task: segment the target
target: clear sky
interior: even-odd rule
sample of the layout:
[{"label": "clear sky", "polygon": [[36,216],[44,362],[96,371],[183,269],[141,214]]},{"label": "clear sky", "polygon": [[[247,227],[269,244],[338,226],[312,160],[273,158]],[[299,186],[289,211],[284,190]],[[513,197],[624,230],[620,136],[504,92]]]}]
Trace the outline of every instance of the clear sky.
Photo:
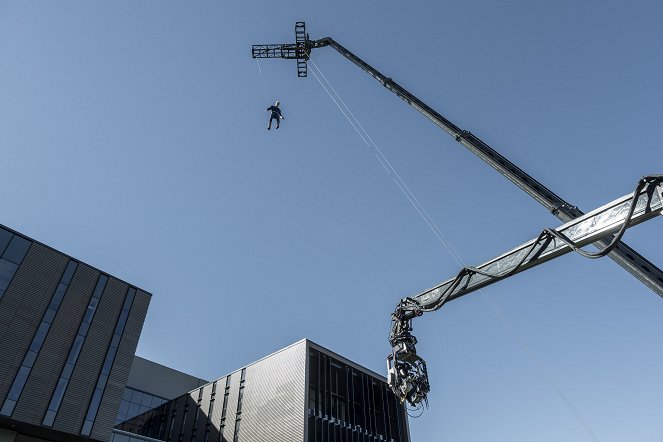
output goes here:
[{"label": "clear sky", "polygon": [[[658,1],[333,1],[186,1],[0,1],[0,222],[154,293],[137,353],[144,357],[211,380],[305,337],[376,371],[384,372],[390,314],[399,298],[415,294],[455,275],[459,268],[312,76],[297,80],[294,61],[266,60],[259,67],[250,56],[251,44],[292,42],[294,21],[306,20],[311,38],[331,36],[407,88],[459,126],[474,133],[568,201],[587,211],[631,192],[640,176],[663,172],[662,2]],[[415,321],[420,354],[428,361],[431,381],[430,409],[409,424],[414,441],[592,441],[638,441],[663,441],[663,353],[663,300],[608,259],[594,260],[568,255],[454,302]],[[316,49],[313,58],[467,264],[477,265],[561,223],[545,209],[332,49]],[[624,240],[658,266],[663,266],[662,218],[629,229]],[[286,118],[278,131],[268,131],[265,108],[279,98]],[[489,306],[485,296],[493,300],[513,328],[512,334]]]}]

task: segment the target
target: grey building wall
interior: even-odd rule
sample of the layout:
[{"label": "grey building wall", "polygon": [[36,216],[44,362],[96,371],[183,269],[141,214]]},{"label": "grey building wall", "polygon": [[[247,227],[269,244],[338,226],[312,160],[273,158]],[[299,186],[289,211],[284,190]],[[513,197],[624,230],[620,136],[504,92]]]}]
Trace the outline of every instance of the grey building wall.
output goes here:
[{"label": "grey building wall", "polygon": [[173,399],[183,394],[208,383],[208,381],[162,365],[139,356],[135,356],[133,362],[126,386],[137,390],[168,399]]},{"label": "grey building wall", "polygon": [[[17,431],[17,440],[35,436],[51,440],[83,440],[87,434],[81,434],[86,417],[94,421],[89,436],[97,440],[109,440],[124,386],[127,380],[151,295],[51,248],[0,225],[0,427]],[[98,281],[108,279],[98,303],[92,299]],[[49,407],[57,409],[52,425],[44,422]],[[57,407],[51,399],[55,397],[62,397]],[[97,387],[99,402],[92,401]],[[69,365],[74,369],[69,373],[65,368]],[[26,253],[17,260],[24,247]]]},{"label": "grey building wall", "polygon": [[406,413],[387,387],[385,378],[358,365],[308,340],[302,340],[239,370],[179,397],[155,409],[120,424],[115,428],[125,433],[113,435],[123,442],[129,433],[166,441],[222,441],[245,442],[271,441],[284,442],[386,441],[409,442]]}]

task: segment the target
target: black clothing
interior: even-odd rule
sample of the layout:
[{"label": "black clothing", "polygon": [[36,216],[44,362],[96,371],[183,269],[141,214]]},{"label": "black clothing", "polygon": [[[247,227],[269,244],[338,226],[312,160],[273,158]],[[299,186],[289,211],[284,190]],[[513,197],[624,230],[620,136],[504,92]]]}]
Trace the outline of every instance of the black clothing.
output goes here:
[{"label": "black clothing", "polygon": [[282,117],[280,108],[277,106],[273,105],[269,107],[268,106],[267,111],[271,111],[271,113],[268,126],[268,130],[271,129],[272,120],[276,120],[276,128],[278,129],[280,125],[280,120],[284,117]]},{"label": "black clothing", "polygon": [[269,107],[268,106],[267,111],[272,111],[272,116],[273,118],[275,117],[274,113],[278,117],[282,116],[281,115],[281,111],[279,107],[273,105]]}]

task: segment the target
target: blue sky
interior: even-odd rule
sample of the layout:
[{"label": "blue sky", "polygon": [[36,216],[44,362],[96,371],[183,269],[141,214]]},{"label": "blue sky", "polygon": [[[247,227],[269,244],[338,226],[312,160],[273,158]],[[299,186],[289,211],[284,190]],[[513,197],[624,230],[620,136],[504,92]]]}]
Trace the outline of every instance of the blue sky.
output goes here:
[{"label": "blue sky", "polygon": [[[305,337],[379,372],[384,372],[390,314],[399,298],[417,293],[456,274],[458,267],[312,76],[297,80],[294,62],[267,59],[258,66],[250,57],[251,44],[293,41],[293,22],[305,19],[312,39],[330,35],[464,129],[468,129],[568,201],[587,211],[631,192],[640,176],[663,172],[663,88],[660,80],[663,4],[655,1],[497,2],[475,0],[439,2],[226,2],[124,1],[0,2],[0,222],[154,293],[137,353],[200,377],[215,378]],[[662,440],[663,301],[610,260],[566,256],[453,302],[415,321],[420,353],[428,362],[432,386],[429,411],[410,422],[413,441],[590,441],[641,441]],[[332,49],[316,49],[313,58],[467,264],[480,264],[560,223],[537,203]],[[661,218],[628,230],[624,240],[655,264],[662,267]],[[266,131],[266,107],[279,98],[286,119],[278,131]],[[513,329],[512,334],[487,303],[493,299]]]}]

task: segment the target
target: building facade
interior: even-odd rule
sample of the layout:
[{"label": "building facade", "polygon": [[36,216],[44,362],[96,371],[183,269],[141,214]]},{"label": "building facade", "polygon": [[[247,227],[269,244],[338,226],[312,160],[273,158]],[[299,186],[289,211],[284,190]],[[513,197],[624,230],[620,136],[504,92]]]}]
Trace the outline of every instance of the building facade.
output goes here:
[{"label": "building facade", "polygon": [[202,379],[165,366],[138,356],[135,356],[119,408],[115,424],[119,424],[138,415],[142,414],[209,382]]},{"label": "building facade", "polygon": [[110,439],[151,297],[149,293],[10,229],[0,225],[0,441],[42,440],[59,441],[94,440],[105,441]]},{"label": "building facade", "polygon": [[388,388],[385,378],[350,361],[308,340],[302,340],[239,370],[205,385],[117,426],[113,442],[130,441],[133,434],[145,440],[215,442],[249,442],[258,441],[295,442],[378,441],[409,442],[409,433],[405,410]]}]

